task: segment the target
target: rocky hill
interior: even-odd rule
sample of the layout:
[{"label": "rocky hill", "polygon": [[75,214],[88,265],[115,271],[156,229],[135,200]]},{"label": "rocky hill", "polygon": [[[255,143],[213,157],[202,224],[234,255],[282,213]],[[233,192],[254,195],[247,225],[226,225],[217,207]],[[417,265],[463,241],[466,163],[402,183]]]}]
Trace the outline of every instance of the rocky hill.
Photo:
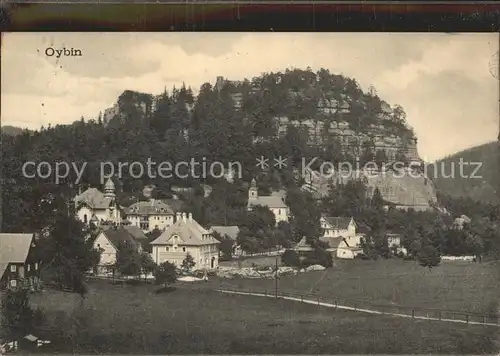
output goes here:
[{"label": "rocky hill", "polygon": [[417,211],[431,210],[437,203],[437,193],[434,183],[422,172],[416,170],[402,169],[397,170],[388,170],[384,172],[363,170],[349,172],[337,172],[331,175],[319,176],[318,172],[307,177],[306,182],[302,188],[313,193],[318,199],[327,196],[331,185],[344,184],[353,179],[360,179],[366,184],[368,197],[373,196],[375,189],[379,190],[383,199],[387,205],[391,205],[399,209],[407,210],[411,208]]},{"label": "rocky hill", "polygon": [[[438,192],[454,197],[468,197],[479,201],[500,204],[500,146],[498,142],[491,142],[462,151],[438,161],[428,167],[428,175],[433,178],[435,184]],[[463,166],[463,174],[460,174],[460,161],[470,164]]]},{"label": "rocky hill", "polygon": [[[352,156],[360,156],[366,148],[374,152],[383,151],[388,160],[395,160],[403,157],[407,160],[420,160],[416,147],[417,140],[412,129],[408,126],[403,108],[398,105],[392,106],[378,96],[375,89],[371,87],[367,93],[363,92],[355,80],[331,73],[323,69],[314,74],[310,69],[304,70],[294,69],[276,73],[265,73],[251,80],[235,81],[228,80],[218,76],[213,87],[207,83],[201,87],[208,86],[218,92],[231,98],[234,111],[244,116],[250,121],[254,119],[256,111],[269,122],[259,124],[253,133],[255,143],[284,136],[290,125],[302,129],[307,136],[309,145],[322,147],[333,146]],[[138,108],[145,117],[154,115],[161,106],[166,94],[154,95],[127,90],[120,97],[114,106],[104,111],[104,122],[109,122],[112,118],[121,116],[123,106],[127,103]],[[192,113],[195,101],[186,100],[185,104],[187,113]]]}]

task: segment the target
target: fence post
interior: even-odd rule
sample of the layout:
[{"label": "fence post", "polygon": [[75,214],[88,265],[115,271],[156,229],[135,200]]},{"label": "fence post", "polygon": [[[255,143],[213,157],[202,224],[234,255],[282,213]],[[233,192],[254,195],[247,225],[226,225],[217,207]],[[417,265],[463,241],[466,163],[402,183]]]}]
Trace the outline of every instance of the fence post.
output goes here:
[{"label": "fence post", "polygon": [[487,323],[486,322],[486,317],[487,316],[483,315],[483,324]]},{"label": "fence post", "polygon": [[354,310],[358,309],[357,308],[357,304],[355,302],[354,304]]},{"label": "fence post", "polygon": [[466,322],[468,325],[469,321],[469,316],[470,315],[466,314]]},{"label": "fence post", "polygon": [[334,301],[335,309],[337,309],[338,305],[336,300]]},{"label": "fence post", "polygon": [[442,320],[442,313],[440,309],[439,312],[439,320]]},{"label": "fence post", "polygon": [[[317,299],[318,303],[318,307],[320,304],[320,299],[319,295]],[[498,320],[498,319],[497,318],[497,320]]]},{"label": "fence post", "polygon": [[301,295],[301,302],[303,302],[303,295]]},{"label": "fence post", "polygon": [[416,317],[415,316],[415,311],[416,310],[412,309],[412,318]]}]

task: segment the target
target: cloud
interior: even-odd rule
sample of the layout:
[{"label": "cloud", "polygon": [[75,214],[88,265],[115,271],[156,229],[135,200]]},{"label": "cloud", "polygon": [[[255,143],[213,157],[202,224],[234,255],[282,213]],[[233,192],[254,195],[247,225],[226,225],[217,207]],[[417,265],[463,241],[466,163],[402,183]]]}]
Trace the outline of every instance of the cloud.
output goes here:
[{"label": "cloud", "polygon": [[[213,83],[218,74],[233,80],[250,79],[264,72],[310,67],[314,70],[324,68],[356,79],[364,90],[374,84],[380,97],[392,105],[399,104],[406,110],[408,121],[414,128],[419,139],[419,150],[425,158],[434,159],[461,149],[495,139],[498,132],[498,81],[489,74],[489,60],[498,49],[498,38],[496,34],[464,34],[354,33],[85,33],[15,33],[5,35],[2,50],[2,124],[21,122],[33,128],[48,124],[69,123],[83,116],[90,118],[112,105],[125,89],[134,90],[156,94],[184,83],[196,90],[205,82]],[[46,47],[81,48],[83,57],[47,57],[44,52]]]}]

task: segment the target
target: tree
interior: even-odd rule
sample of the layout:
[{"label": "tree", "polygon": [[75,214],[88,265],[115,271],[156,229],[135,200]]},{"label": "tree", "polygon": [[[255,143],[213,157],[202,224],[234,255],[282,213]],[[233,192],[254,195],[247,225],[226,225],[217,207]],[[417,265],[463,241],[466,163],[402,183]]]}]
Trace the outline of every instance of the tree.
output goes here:
[{"label": "tree", "polygon": [[3,293],[1,304],[2,325],[6,327],[10,332],[12,337],[15,339],[22,337],[29,333],[32,333],[36,327],[41,325],[44,321],[45,317],[41,309],[32,309],[30,305],[28,290],[23,288],[16,290],[8,290]]},{"label": "tree", "polygon": [[438,249],[429,242],[424,242],[423,245],[417,255],[417,259],[420,265],[424,267],[428,267],[430,271],[433,267],[438,266],[441,261],[441,257]]},{"label": "tree", "polygon": [[45,267],[42,271],[43,276],[63,287],[71,288],[76,292],[80,292],[84,293],[85,289],[84,285],[85,273],[89,271],[95,265],[95,261],[100,258],[100,252],[93,247],[93,243],[91,239],[87,239],[88,235],[87,230],[83,224],[72,215],[68,216],[63,213],[59,213],[55,218],[54,223],[50,225],[40,237],[39,242],[39,258]]},{"label": "tree", "polygon": [[383,207],[384,202],[382,196],[378,187],[376,187],[372,196],[371,201],[372,206],[376,209],[382,209]]},{"label": "tree", "polygon": [[232,258],[234,247],[235,241],[228,236],[224,234],[224,235],[219,234],[218,232],[214,231],[213,233],[213,237],[217,240],[221,242],[219,246],[219,249],[222,255],[221,257],[226,260],[231,260]]},{"label": "tree", "polygon": [[176,266],[170,262],[166,261],[166,262],[161,263],[155,271],[155,281],[157,285],[160,285],[167,286],[176,282],[177,278],[176,270]]},{"label": "tree", "polygon": [[480,236],[473,234],[468,233],[465,242],[465,244],[470,252],[475,256],[476,260],[476,261],[480,261],[484,248],[484,243]]},{"label": "tree", "polygon": [[118,247],[118,250],[115,264],[116,268],[122,275],[133,276],[137,276],[141,273],[142,263],[143,260],[137,249],[137,246],[133,243],[129,241],[122,241]]},{"label": "tree", "polygon": [[300,188],[293,188],[288,191],[286,199],[286,203],[290,207],[292,218],[292,229],[295,241],[299,241],[304,235],[308,243],[318,239],[323,233],[320,222],[321,212],[320,208],[313,197],[311,193],[302,191]]},{"label": "tree", "polygon": [[191,272],[191,271],[194,267],[196,264],[192,255],[188,252],[186,255],[186,256],[182,262],[181,267],[182,270],[186,272]]},{"label": "tree", "polygon": [[283,253],[283,254],[281,258],[282,262],[285,266],[294,267],[298,267],[300,264],[300,259],[298,254],[294,250],[288,249]]},{"label": "tree", "polygon": [[154,275],[154,273],[157,267],[156,263],[153,260],[150,254],[145,252],[142,252],[140,256],[140,260],[141,268],[144,274],[147,275],[151,273]]}]

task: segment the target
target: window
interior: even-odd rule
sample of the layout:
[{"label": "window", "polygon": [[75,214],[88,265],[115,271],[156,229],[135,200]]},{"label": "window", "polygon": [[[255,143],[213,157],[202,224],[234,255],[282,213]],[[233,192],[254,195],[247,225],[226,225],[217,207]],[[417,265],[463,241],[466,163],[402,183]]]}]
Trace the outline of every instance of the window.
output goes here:
[{"label": "window", "polygon": [[101,246],[99,243],[97,246],[100,250]]},{"label": "window", "polygon": [[166,251],[168,252],[169,251],[169,247],[167,245],[166,247]]},{"label": "window", "polygon": [[186,248],[184,246],[182,249],[183,252],[186,252]]},{"label": "window", "polygon": [[84,214],[84,223],[87,223],[88,219],[87,214]]},{"label": "window", "polygon": [[31,269],[31,265],[29,263],[27,266],[27,271],[28,273]]},{"label": "window", "polygon": [[11,280],[10,283],[12,287],[16,287],[17,285],[17,280]]},{"label": "window", "polygon": [[11,272],[16,272],[16,270],[17,270],[15,265],[11,265]]},{"label": "window", "polygon": [[38,263],[35,263],[35,270],[38,270]]}]

